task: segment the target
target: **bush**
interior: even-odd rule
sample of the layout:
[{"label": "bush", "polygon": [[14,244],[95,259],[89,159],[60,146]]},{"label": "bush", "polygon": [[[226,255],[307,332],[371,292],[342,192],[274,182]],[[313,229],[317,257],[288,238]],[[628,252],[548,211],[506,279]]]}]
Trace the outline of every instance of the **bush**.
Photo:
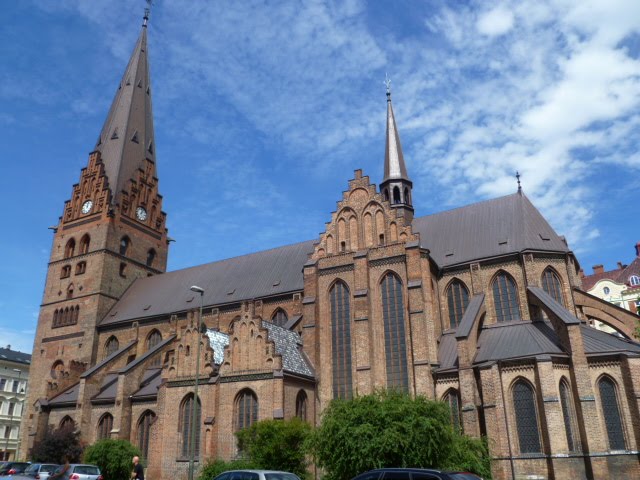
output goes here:
[{"label": "bush", "polygon": [[102,474],[106,480],[126,480],[130,479],[133,468],[132,457],[141,455],[139,449],[126,440],[103,439],[86,448],[84,455],[84,462],[99,466]]},{"label": "bush", "polygon": [[242,430],[236,433],[240,449],[252,463],[262,469],[287,471],[296,474],[301,478],[305,477],[307,464],[306,457],[305,445],[311,431],[310,425],[296,417],[289,420],[266,420],[257,422],[247,429]]},{"label": "bush", "polygon": [[487,447],[482,441],[461,435],[451,425],[449,407],[443,402],[429,400],[421,396],[414,398],[402,393],[383,391],[349,400],[333,400],[324,412],[321,424],[311,436],[310,445],[318,466],[325,469],[327,480],[346,480],[370,469],[388,467],[445,468],[472,471],[490,478],[489,457]]},{"label": "bush", "polygon": [[252,469],[259,468],[247,460],[236,460],[228,462],[218,459],[215,460],[209,460],[207,464],[202,469],[198,477],[198,480],[211,480],[218,475],[224,472],[231,470]]},{"label": "bush", "polygon": [[63,464],[65,456],[68,457],[70,463],[79,462],[82,455],[83,448],[80,442],[80,434],[73,426],[55,429],[47,428],[43,439],[35,444],[31,452],[31,461],[36,462]]}]

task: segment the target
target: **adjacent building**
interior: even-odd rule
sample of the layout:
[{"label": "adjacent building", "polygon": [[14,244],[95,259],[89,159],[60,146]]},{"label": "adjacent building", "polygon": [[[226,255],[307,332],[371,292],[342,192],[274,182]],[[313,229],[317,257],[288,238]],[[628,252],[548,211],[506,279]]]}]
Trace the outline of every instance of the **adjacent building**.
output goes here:
[{"label": "adjacent building", "polygon": [[[414,215],[412,180],[403,153],[389,90],[386,99],[386,122],[380,117],[381,179],[379,186],[360,170],[336,189],[337,205],[317,238],[247,255],[166,273],[169,245],[159,179],[153,124],[146,19],[103,126],[55,230],[33,353],[32,378],[22,438],[27,451],[53,427],[78,428],[85,443],[104,438],[126,438],[140,446],[152,479],[184,479],[192,453],[200,464],[207,458],[230,459],[239,454],[233,433],[259,420],[299,418],[317,425],[328,402],[391,387],[449,403],[452,423],[469,435],[488,437],[495,478],[640,478],[640,345],[631,340],[638,316],[583,291],[576,255],[519,188],[513,194],[426,216]],[[588,326],[593,318],[620,331],[620,338]],[[193,395],[197,377],[200,395]],[[193,449],[188,440],[195,430]]]},{"label": "adjacent building", "polygon": [[0,460],[14,460],[20,456],[20,436],[24,403],[26,399],[31,359],[30,354],[12,350],[10,344],[0,350]]}]

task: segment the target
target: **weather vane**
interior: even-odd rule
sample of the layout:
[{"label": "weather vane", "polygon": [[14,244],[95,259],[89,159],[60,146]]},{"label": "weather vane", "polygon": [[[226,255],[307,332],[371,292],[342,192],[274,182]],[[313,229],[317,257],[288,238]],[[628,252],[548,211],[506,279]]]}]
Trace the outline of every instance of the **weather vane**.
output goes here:
[{"label": "weather vane", "polygon": [[517,170],[515,175],[517,179],[518,189],[518,193],[521,193],[522,191],[520,179],[521,176]]},{"label": "weather vane", "polygon": [[149,19],[150,11],[151,8],[153,4],[153,0],[145,0],[147,4],[147,7],[145,7],[144,12],[143,22],[143,26],[146,27]]},{"label": "weather vane", "polygon": [[387,73],[385,73],[385,79],[384,83],[386,86],[386,93],[388,97],[391,95],[391,79],[389,78]]}]

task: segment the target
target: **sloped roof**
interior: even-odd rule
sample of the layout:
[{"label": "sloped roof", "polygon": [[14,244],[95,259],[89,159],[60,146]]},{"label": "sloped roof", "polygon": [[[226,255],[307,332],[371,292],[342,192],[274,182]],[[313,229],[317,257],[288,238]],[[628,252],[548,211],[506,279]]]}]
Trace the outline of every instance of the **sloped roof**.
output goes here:
[{"label": "sloped roof", "polygon": [[105,401],[114,401],[117,393],[118,382],[117,384],[118,377],[118,373],[108,373],[104,378],[99,391],[92,399],[92,401],[98,401],[96,402]]},{"label": "sloped roof", "polygon": [[79,388],[80,384],[78,382],[68,388],[49,400],[48,401],[48,405],[52,407],[61,407],[63,406],[76,405],[79,393]]},{"label": "sloped roof", "polygon": [[590,275],[586,275],[582,277],[582,290],[587,291],[591,290],[599,281],[604,280],[609,280],[618,283],[626,283],[621,278],[624,269],[619,268],[614,270],[597,273]]},{"label": "sloped roof", "polygon": [[151,368],[146,370],[143,376],[139,390],[135,392],[132,396],[133,399],[142,399],[146,397],[152,397],[157,395],[157,392],[162,382],[161,368]]},{"label": "sloped roof", "polygon": [[413,222],[414,231],[420,232],[420,245],[429,249],[432,257],[440,268],[480,259],[529,250],[560,252],[568,252],[569,248],[524,194],[516,193],[510,195],[427,216],[415,218]]},{"label": "sloped roof", "polygon": [[588,354],[594,354],[613,353],[629,351],[640,354],[640,344],[631,340],[621,338],[616,335],[601,331],[583,324],[581,327],[585,351]]},{"label": "sloped roof", "polygon": [[439,370],[445,370],[459,367],[458,366],[457,341],[455,336],[455,332],[451,331],[441,336],[438,348],[438,356]]},{"label": "sloped roof", "polygon": [[8,361],[28,365],[31,363],[31,354],[29,354],[13,350],[9,348],[0,348],[0,360]]}]

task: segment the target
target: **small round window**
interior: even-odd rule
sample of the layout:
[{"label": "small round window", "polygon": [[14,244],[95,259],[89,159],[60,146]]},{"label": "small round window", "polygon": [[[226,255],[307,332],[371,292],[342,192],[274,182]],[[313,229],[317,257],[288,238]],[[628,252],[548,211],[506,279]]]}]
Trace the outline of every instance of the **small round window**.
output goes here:
[{"label": "small round window", "polygon": [[609,287],[604,287],[603,290],[604,294],[607,295],[611,292],[610,291]]}]

